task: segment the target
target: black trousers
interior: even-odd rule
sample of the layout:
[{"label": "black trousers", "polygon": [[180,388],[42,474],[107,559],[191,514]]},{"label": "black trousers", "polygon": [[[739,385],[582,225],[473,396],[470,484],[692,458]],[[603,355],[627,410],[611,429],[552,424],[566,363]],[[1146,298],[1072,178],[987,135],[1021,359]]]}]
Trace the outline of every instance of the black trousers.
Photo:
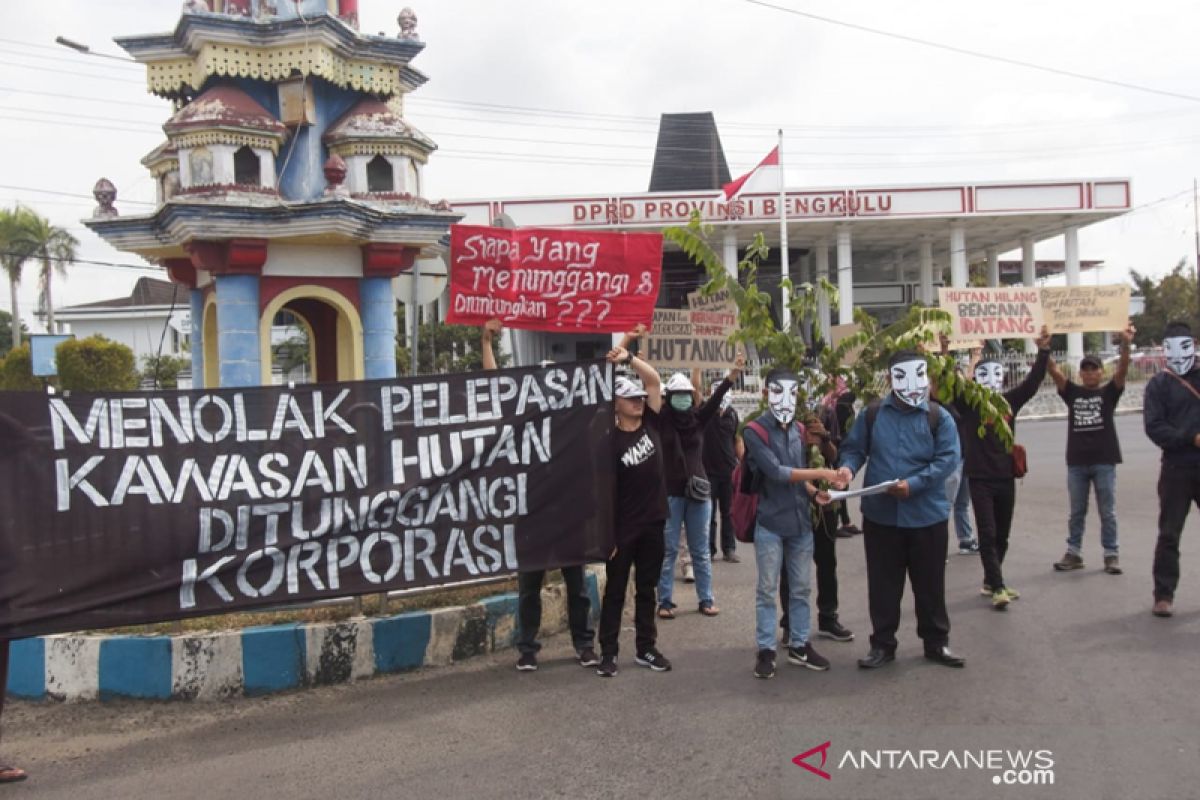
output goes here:
[{"label": "black trousers", "polygon": [[975,516],[979,548],[984,575],[984,583],[994,591],[1005,586],[1002,567],[1008,548],[1015,503],[1015,479],[990,480],[971,477],[969,481],[969,492]]},{"label": "black trousers", "polygon": [[[9,654],[10,644],[10,640],[0,640],[0,718],[2,718],[4,702],[6,694],[8,678]],[[0,725],[0,732],[2,732],[2,725]]]},{"label": "black trousers", "polygon": [[[838,524],[838,510],[825,507],[813,532],[813,558],[816,569],[818,624],[818,629],[829,623],[838,621],[838,591],[836,541],[836,531]],[[782,568],[780,582],[780,601],[782,609],[781,627],[786,630],[788,626],[788,616],[787,599],[790,595],[787,570]]]},{"label": "black trousers", "polygon": [[897,648],[896,633],[900,624],[901,604],[907,577],[911,582],[917,621],[917,635],[923,640],[926,651],[934,650],[948,644],[950,625],[945,602],[945,563],[948,540],[948,520],[916,529],[882,525],[865,517],[863,539],[867,566],[869,607],[873,631],[870,638],[872,646],[892,652]]},{"label": "black trousers", "polygon": [[606,585],[602,602],[599,629],[599,643],[602,655],[617,657],[619,649],[618,642],[625,599],[631,571],[635,582],[635,608],[634,615],[636,653],[641,654],[655,646],[657,633],[655,616],[656,610],[656,590],[662,569],[665,541],[663,531],[666,520],[660,520],[642,527],[628,543],[618,547],[617,552],[606,564]]},{"label": "black trousers", "polygon": [[[517,648],[522,654],[539,652],[541,646],[536,637],[540,627],[542,614],[541,591],[546,571],[530,571],[518,573],[518,619]],[[584,566],[565,567],[561,570],[567,595],[568,619],[573,644],[577,652],[593,646],[594,634],[590,621],[591,600],[587,591]]]},{"label": "black trousers", "polygon": [[733,494],[732,475],[723,475],[709,474],[712,490],[712,514],[710,526],[710,554],[717,554],[717,524],[720,524],[720,544],[722,553],[733,553],[736,549],[736,542],[731,515],[731,507]]},{"label": "black trousers", "polygon": [[1155,600],[1173,600],[1179,578],[1179,543],[1186,518],[1193,503],[1200,507],[1200,467],[1165,465],[1161,469],[1158,487],[1160,509],[1158,525],[1159,529],[1153,564],[1154,592]]}]

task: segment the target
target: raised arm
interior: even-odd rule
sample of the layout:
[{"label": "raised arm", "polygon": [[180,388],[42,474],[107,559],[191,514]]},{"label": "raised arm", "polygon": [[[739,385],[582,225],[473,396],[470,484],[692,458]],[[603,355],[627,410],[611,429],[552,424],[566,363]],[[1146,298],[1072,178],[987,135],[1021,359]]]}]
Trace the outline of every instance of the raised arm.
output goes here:
[{"label": "raised arm", "polygon": [[483,370],[494,370],[498,369],[493,347],[493,340],[503,329],[503,324],[499,319],[494,318],[487,321],[482,329],[481,338],[481,355]]},{"label": "raised arm", "polygon": [[638,323],[634,329],[625,333],[618,347],[628,351],[632,346],[634,341],[645,335],[647,330],[646,325],[642,323]]},{"label": "raised arm", "polygon": [[1120,335],[1120,356],[1111,382],[1119,389],[1124,388],[1131,357],[1131,344],[1136,333],[1136,329],[1130,321]]},{"label": "raised arm", "polygon": [[697,412],[697,417],[701,425],[706,425],[711,418],[716,414],[726,393],[731,389],[733,384],[740,376],[745,363],[745,354],[740,348],[736,354],[735,362],[726,377],[718,386],[711,396],[700,406]]},{"label": "raised arm", "polygon": [[662,405],[661,378],[653,366],[641,359],[631,354],[623,346],[611,349],[606,356],[606,360],[614,364],[626,364],[640,378],[647,393],[646,406],[657,414],[661,409]]},{"label": "raised arm", "polygon": [[1068,381],[1068,379],[1052,356],[1048,359],[1047,372],[1053,380],[1057,389],[1060,394],[1065,391]]},{"label": "raised arm", "polygon": [[1046,374],[1050,353],[1051,336],[1047,328],[1043,326],[1042,333],[1035,342],[1038,349],[1037,357],[1029,373],[1021,383],[1004,394],[1005,399],[1009,402],[1014,418],[1020,410],[1036,393]]}]

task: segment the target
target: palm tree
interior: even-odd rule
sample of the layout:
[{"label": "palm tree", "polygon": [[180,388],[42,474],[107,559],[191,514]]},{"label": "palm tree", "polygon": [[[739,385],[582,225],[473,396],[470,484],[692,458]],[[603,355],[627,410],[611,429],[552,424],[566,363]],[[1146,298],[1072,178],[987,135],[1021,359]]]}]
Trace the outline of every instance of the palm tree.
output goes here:
[{"label": "palm tree", "polygon": [[12,209],[0,209],[0,265],[8,276],[10,285],[12,338],[13,348],[18,347],[21,342],[21,325],[18,306],[17,289],[24,265],[34,253],[27,232],[31,210],[19,205]]},{"label": "palm tree", "polygon": [[31,257],[40,260],[39,283],[41,290],[41,299],[47,315],[46,326],[48,332],[55,333],[54,316],[51,288],[52,275],[57,272],[60,277],[66,277],[66,266],[74,262],[78,254],[79,240],[65,229],[53,224],[47,219],[32,211],[28,211],[28,215],[25,221],[25,231],[28,246],[32,249]]}]

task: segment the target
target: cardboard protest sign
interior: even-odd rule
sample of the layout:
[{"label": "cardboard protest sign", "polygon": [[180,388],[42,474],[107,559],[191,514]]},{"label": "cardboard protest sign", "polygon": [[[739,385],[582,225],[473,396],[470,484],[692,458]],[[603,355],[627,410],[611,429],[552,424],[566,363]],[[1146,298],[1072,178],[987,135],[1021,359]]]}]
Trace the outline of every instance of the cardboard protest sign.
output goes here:
[{"label": "cardboard protest sign", "polygon": [[1107,285],[1102,286],[1044,287],[1041,291],[1041,299],[1045,321],[1051,333],[1123,331],[1129,320],[1130,286],[1126,285]]},{"label": "cardboard protest sign", "polygon": [[724,310],[733,309],[733,313],[736,313],[736,304],[732,297],[731,292],[727,289],[721,289],[707,296],[699,291],[692,292],[687,295],[688,308],[692,310]]},{"label": "cardboard protest sign", "polygon": [[979,338],[975,338],[956,336],[950,336],[948,349],[952,351],[957,351],[978,349],[982,349],[984,345],[984,340]]},{"label": "cardboard protest sign", "polygon": [[560,332],[623,332],[650,321],[658,293],[662,256],[662,235],[655,233],[616,233],[546,229],[506,229],[481,226],[454,225],[451,230],[450,279],[450,305],[448,323],[479,326],[496,317],[512,328]]},{"label": "cardboard protest sign", "polygon": [[350,383],[172,392],[49,395],[31,392],[0,392],[0,627],[0,639],[161,621],[295,602],[436,585],[525,570],[541,570],[605,560],[613,547],[612,365],[597,361],[489,372]]},{"label": "cardboard protest sign", "polygon": [[1040,335],[1044,319],[1038,288],[991,287],[987,288],[939,288],[939,306],[952,317],[952,336],[964,339],[1009,338],[1035,338]]},{"label": "cardboard protest sign", "polygon": [[737,313],[735,307],[731,303],[721,306],[700,308],[691,310],[673,309],[655,309],[650,333],[640,340],[640,354],[656,367],[679,368],[722,369],[730,366],[736,358],[737,346],[727,341],[737,327]]},{"label": "cardboard protest sign", "polygon": [[[833,348],[838,347],[844,339],[856,334],[861,330],[861,326],[856,323],[849,323],[830,326],[830,343]],[[862,347],[852,349],[845,354],[842,364],[850,366],[856,363]]]}]

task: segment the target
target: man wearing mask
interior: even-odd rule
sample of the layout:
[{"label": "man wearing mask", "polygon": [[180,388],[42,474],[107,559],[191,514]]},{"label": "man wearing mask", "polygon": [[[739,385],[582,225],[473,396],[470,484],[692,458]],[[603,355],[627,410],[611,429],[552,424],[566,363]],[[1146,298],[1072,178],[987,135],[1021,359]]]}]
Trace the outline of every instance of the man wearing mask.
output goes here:
[{"label": "man wearing mask", "polygon": [[822,480],[837,481],[837,474],[831,469],[808,469],[806,451],[795,418],[799,379],[794,371],[778,367],[766,375],[764,393],[770,411],[748,424],[743,435],[759,498],[754,539],[756,563],[758,570],[756,597],[756,634],[757,654],[754,676],[765,679],[774,677],[776,648],[775,607],[781,573],[787,571],[788,662],[820,672],[829,669],[829,661],[818,653],[810,642],[810,578],[814,539],[810,501],[819,491],[810,481]]},{"label": "man wearing mask", "polygon": [[[703,466],[712,486],[712,509],[709,547],[711,556],[716,559],[718,538],[724,562],[736,563],[740,561],[736,553],[736,541],[730,514],[733,494],[732,476],[742,453],[742,443],[738,436],[739,416],[732,406],[732,396],[727,392],[722,401],[719,412],[709,420],[704,430]],[[710,387],[710,395],[715,393],[721,383],[715,380]]]},{"label": "man wearing mask", "polygon": [[[1008,548],[1016,497],[1015,475],[1012,455],[991,426],[987,426],[984,437],[977,435],[982,422],[979,412],[963,400],[955,400],[955,409],[960,418],[965,477],[968,481],[975,517],[984,581],[981,593],[991,597],[993,609],[1003,610],[1020,594],[1005,582],[1002,567]],[[1044,326],[1036,342],[1038,353],[1030,372],[1020,384],[1007,392],[1003,391],[1005,372],[1004,365],[995,359],[985,358],[975,364],[971,373],[978,384],[1002,396],[1010,407],[1009,423],[1015,436],[1015,420],[1023,406],[1034,397],[1045,376],[1050,355],[1050,334]]]},{"label": "man wearing mask", "polygon": [[1116,466],[1122,459],[1114,418],[1116,407],[1123,392],[1130,359],[1130,346],[1136,330],[1130,324],[1121,335],[1121,354],[1112,379],[1102,385],[1103,365],[1097,357],[1087,355],[1079,363],[1079,384],[1070,381],[1052,359],[1049,363],[1048,371],[1068,409],[1068,428],[1066,458],[1068,467],[1067,484],[1070,510],[1066,553],[1053,567],[1059,572],[1083,569],[1082,545],[1090,492],[1094,485],[1101,522],[1101,536],[1105,573],[1120,575],[1117,514],[1115,510],[1116,490]]},{"label": "man wearing mask", "polygon": [[958,433],[949,412],[929,400],[930,384],[925,356],[912,351],[899,351],[889,359],[890,394],[860,414],[842,445],[839,478],[847,484],[866,463],[865,486],[898,480],[886,493],[864,496],[862,501],[870,615],[873,626],[869,654],[858,662],[861,669],[879,668],[894,660],[906,578],[911,581],[917,620],[917,634],[923,641],[925,658],[948,667],[964,667],[965,661],[948,647],[950,625],[945,603],[945,565],[950,507],[944,485],[960,456]]},{"label": "man wearing mask", "polygon": [[1161,468],[1158,489],[1160,507],[1157,540],[1153,565],[1154,593],[1153,615],[1160,617],[1173,616],[1173,604],[1179,577],[1179,544],[1182,531],[1191,503],[1200,501],[1200,372],[1195,361],[1195,344],[1190,326],[1183,322],[1172,322],[1164,330],[1163,348],[1167,370],[1154,376],[1145,387],[1143,403],[1144,428],[1148,436],[1162,451]]},{"label": "man wearing mask", "polygon": [[703,466],[703,433],[705,425],[717,414],[726,394],[740,375],[744,362],[744,354],[738,350],[735,364],[710,397],[697,408],[695,387],[684,373],[671,375],[664,387],[665,397],[662,413],[665,421],[663,443],[669,514],[665,530],[665,554],[658,589],[658,618],[674,619],[676,605],[673,601],[674,571],[682,528],[686,530],[687,546],[691,556],[700,614],[713,618],[720,613],[713,594],[709,534],[711,519],[711,487]]}]

